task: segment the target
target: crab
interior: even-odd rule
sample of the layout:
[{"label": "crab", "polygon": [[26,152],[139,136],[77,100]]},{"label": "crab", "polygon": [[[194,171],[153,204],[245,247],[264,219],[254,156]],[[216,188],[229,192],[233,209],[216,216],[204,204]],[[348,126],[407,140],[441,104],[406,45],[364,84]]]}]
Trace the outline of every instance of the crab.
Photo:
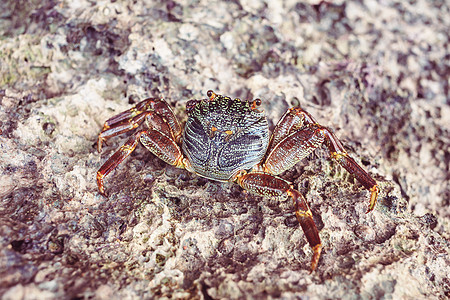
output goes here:
[{"label": "crab", "polygon": [[317,267],[322,249],[322,244],[312,214],[305,197],[288,182],[278,176],[299,162],[324,144],[328,149],[331,156],[371,193],[367,213],[374,209],[379,191],[376,181],[348,155],[342,144],[328,128],[321,125],[307,112],[299,107],[293,107],[284,114],[270,136],[269,127],[264,112],[260,107],[261,99],[246,101],[216,94],[211,90],[206,93],[209,98],[201,100],[188,100],[186,107],[188,118],[183,129],[167,102],[161,99],[149,98],[140,102],[133,107],[107,120],[98,138],[97,151],[101,152],[103,142],[112,137],[135,129],[144,124],[143,129],[135,131],[131,136],[100,168],[97,173],[97,182],[100,193],[106,196],[104,186],[104,177],[112,171],[134,151],[139,142],[156,156],[172,166],[185,169],[200,176],[217,181],[236,183],[245,190],[260,196],[292,199],[297,219],[313,252],[310,267],[312,273]]}]

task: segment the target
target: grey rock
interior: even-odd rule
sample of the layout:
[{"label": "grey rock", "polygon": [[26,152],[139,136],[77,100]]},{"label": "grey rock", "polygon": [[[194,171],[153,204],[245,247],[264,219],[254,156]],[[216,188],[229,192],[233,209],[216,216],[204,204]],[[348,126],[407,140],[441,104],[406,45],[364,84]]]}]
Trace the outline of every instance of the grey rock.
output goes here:
[{"label": "grey rock", "polygon": [[[444,2],[409,1],[385,2],[306,1],[302,3],[275,1],[201,2],[90,1],[66,2],[42,1],[33,5],[7,0],[0,4],[0,251],[0,296],[4,299],[60,299],[81,298],[116,299],[245,299],[325,299],[445,299],[450,296],[449,265],[450,132],[448,4]],[[105,180],[109,198],[99,195],[94,177],[99,167],[126,139],[126,134],[109,140],[99,155],[94,146],[104,121],[147,97],[165,97],[181,121],[186,120],[185,107],[187,100],[205,98],[208,89],[234,97],[262,100],[272,129],[287,108],[299,104],[315,116],[320,123],[333,129],[352,155],[378,182],[381,190],[376,210],[366,215],[369,194],[322,149],[282,175],[304,194],[310,205],[325,248],[316,273],[308,273],[311,251],[294,217],[291,203],[249,195],[233,184],[213,182],[164,164],[141,146]]]}]

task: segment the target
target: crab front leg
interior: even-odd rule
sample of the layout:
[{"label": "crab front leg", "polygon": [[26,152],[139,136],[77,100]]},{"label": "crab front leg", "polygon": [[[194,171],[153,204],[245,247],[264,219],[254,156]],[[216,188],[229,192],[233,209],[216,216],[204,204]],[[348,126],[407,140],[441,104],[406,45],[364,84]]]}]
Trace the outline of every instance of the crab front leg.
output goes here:
[{"label": "crab front leg", "polygon": [[104,184],[104,177],[117,167],[120,163],[134,151],[139,141],[150,151],[159,158],[167,163],[183,169],[188,165],[187,160],[185,160],[179,147],[173,139],[161,132],[153,129],[140,131],[131,136],[128,141],[117,150],[100,168],[97,173],[97,182],[100,193],[105,195]]},{"label": "crab front leg", "polygon": [[156,115],[152,118],[148,118],[147,122],[150,122],[152,127],[154,127],[163,132],[169,135],[172,135],[174,139],[178,139],[181,134],[181,128],[169,105],[164,100],[152,98],[149,98],[140,102],[130,109],[116,115],[106,121],[100,134],[99,134],[97,146],[98,152],[101,152],[103,142],[112,137],[129,131],[134,129],[141,125],[147,116]]},{"label": "crab front leg", "polygon": [[267,197],[275,197],[280,198],[284,196],[287,196],[291,197],[294,203],[296,217],[300,224],[305,234],[307,240],[313,251],[313,256],[311,262],[311,272],[315,270],[317,266],[320,257],[322,246],[317,228],[312,217],[312,214],[306,201],[306,200],[301,193],[293,188],[287,181],[270,174],[258,172],[252,172],[248,173],[242,172],[233,179],[243,188],[254,194]]},{"label": "crab front leg", "polygon": [[277,125],[272,136],[266,156],[264,166],[264,170],[276,175],[281,173],[288,169],[307,156],[323,143],[328,147],[331,157],[335,159],[367,189],[371,192],[370,202],[367,212],[373,211],[376,203],[379,190],[376,181],[353,160],[348,154],[340,142],[329,129],[318,124],[310,114],[299,107],[289,109]]},{"label": "crab front leg", "polygon": [[132,108],[117,115],[106,121],[98,139],[98,150],[101,151],[102,142],[109,138],[136,128],[145,120],[150,129],[134,133],[126,143],[119,148],[100,168],[97,173],[97,182],[100,193],[105,195],[103,178],[113,170],[127,157],[134,151],[139,141],[154,154],[168,163],[180,167],[184,167],[183,158],[180,149],[177,144],[177,141],[181,135],[181,127],[172,111],[166,102],[160,99],[150,98],[140,102]]}]

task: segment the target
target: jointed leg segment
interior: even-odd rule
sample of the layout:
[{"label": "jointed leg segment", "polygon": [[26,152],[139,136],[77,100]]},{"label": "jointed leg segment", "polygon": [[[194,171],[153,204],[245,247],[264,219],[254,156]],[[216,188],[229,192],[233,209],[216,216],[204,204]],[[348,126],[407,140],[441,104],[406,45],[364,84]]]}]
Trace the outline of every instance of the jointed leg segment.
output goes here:
[{"label": "jointed leg segment", "polygon": [[117,115],[106,121],[98,139],[98,151],[101,152],[102,143],[108,139],[119,134],[127,132],[136,128],[142,124],[145,120],[150,129],[137,132],[130,137],[128,141],[117,150],[101,167],[97,173],[97,182],[100,193],[105,195],[103,178],[113,170],[127,157],[134,151],[139,141],[154,154],[164,161],[178,167],[184,167],[183,156],[179,147],[176,142],[181,135],[181,128],[177,120],[169,106],[163,100],[150,98],[140,102],[132,108]]},{"label": "jointed leg segment", "polygon": [[101,194],[105,195],[104,185],[103,178],[113,170],[127,157],[133,152],[137,145],[139,141],[140,135],[146,132],[142,131],[136,133],[128,139],[128,141],[123,145],[101,166],[97,173],[97,182],[99,190]]},{"label": "jointed leg segment", "polygon": [[151,127],[161,131],[167,135],[173,137],[176,141],[181,135],[181,127],[178,122],[172,111],[165,101],[158,99],[150,98],[136,104],[134,107],[119,114],[107,120],[104,125],[101,133],[99,134],[97,147],[99,152],[101,151],[102,143],[108,139],[119,134],[135,129],[143,123],[146,118]]},{"label": "jointed leg segment", "polygon": [[288,110],[283,116],[277,124],[272,134],[267,153],[270,153],[277,144],[284,139],[294,132],[300,130],[304,125],[311,124],[318,124],[315,120],[310,114],[299,107],[295,107]]},{"label": "jointed leg segment", "polygon": [[376,182],[354,159],[349,156],[344,148],[338,139],[334,135],[332,132],[325,128],[326,140],[326,144],[331,154],[332,159],[333,158],[343,167],[359,181],[365,188],[371,192],[370,201],[368,208],[367,213],[373,210],[376,204],[378,194],[379,190]]},{"label": "jointed leg segment", "polygon": [[311,263],[311,271],[315,271],[321,253],[322,247],[318,231],[313,219],[312,214],[306,201],[306,200],[300,192],[296,190],[286,181],[271,174],[256,172],[251,172],[249,173],[241,173],[236,176],[235,181],[243,188],[248,191],[261,196],[277,197],[288,196],[292,198],[294,204],[296,216],[304,232],[308,242],[313,250],[313,255]]},{"label": "jointed leg segment", "polygon": [[140,114],[133,117],[126,121],[109,125],[107,123],[108,121],[105,123],[103,131],[99,135],[98,139],[97,148],[98,152],[101,152],[103,142],[112,137],[129,131],[134,129],[141,125],[145,118],[147,114]]},{"label": "jointed leg segment", "polygon": [[316,269],[320,256],[322,250],[322,246],[317,228],[313,220],[311,212],[305,198],[301,193],[291,187],[287,194],[292,197],[294,203],[295,213],[298,220],[306,237],[308,242],[313,250],[313,257],[311,263],[311,271],[314,271]]},{"label": "jointed leg segment", "polygon": [[365,171],[349,156],[339,140],[334,135],[329,129],[317,123],[311,115],[299,107],[296,107],[289,110],[282,118],[275,128],[263,166],[264,171],[277,175],[288,169],[307,156],[324,143],[328,147],[331,157],[335,159],[367,189],[371,192],[370,202],[367,212],[373,210],[377,201],[378,189],[376,181]]}]

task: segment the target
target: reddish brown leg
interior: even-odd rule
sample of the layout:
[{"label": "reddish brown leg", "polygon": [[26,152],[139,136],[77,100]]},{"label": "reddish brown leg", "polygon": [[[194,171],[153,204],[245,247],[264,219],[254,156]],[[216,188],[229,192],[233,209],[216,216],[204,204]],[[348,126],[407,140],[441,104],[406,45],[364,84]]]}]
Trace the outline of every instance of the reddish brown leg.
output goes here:
[{"label": "reddish brown leg", "polygon": [[376,181],[354,161],[354,159],[349,156],[344,148],[338,139],[334,135],[331,131],[326,128],[323,128],[323,131],[327,137],[325,142],[330,152],[332,157],[338,161],[341,166],[342,166],[351,174],[367,189],[371,192],[370,203],[367,211],[365,212],[367,213],[373,210],[376,204],[379,191]]},{"label": "reddish brown leg", "polygon": [[277,175],[292,167],[310,154],[316,149],[321,146],[325,139],[325,136],[318,125],[311,125],[298,130],[289,135],[279,142],[273,147],[271,152],[269,152],[263,165],[264,167],[264,171],[272,174]]},{"label": "reddish brown leg", "polygon": [[185,168],[183,160],[183,155],[179,147],[174,140],[170,138],[164,134],[156,130],[150,129],[146,133],[141,135],[140,142],[151,152],[163,161],[176,167]]},{"label": "reddish brown leg", "polygon": [[269,146],[269,150],[263,165],[265,171],[276,175],[281,173],[288,169],[307,156],[323,143],[327,145],[332,157],[336,160],[366,188],[371,192],[370,202],[367,213],[374,209],[379,191],[375,180],[354,161],[347,153],[341,143],[328,128],[324,127],[317,123],[311,115],[299,107],[291,109],[285,114],[277,125],[275,129]]},{"label": "reddish brown leg", "polygon": [[177,167],[184,168],[185,164],[181,151],[176,142],[164,134],[156,130],[150,129],[149,130],[137,132],[107,160],[97,172],[97,181],[99,190],[101,194],[105,195],[103,178],[113,170],[127,157],[134,151],[139,141],[149,150],[159,158],[168,163]]},{"label": "reddish brown leg", "polygon": [[311,115],[299,107],[295,107],[288,110],[283,116],[277,124],[275,128],[271,137],[267,153],[270,153],[277,144],[284,139],[289,135],[299,129],[306,124],[318,124]]},{"label": "reddish brown leg", "polygon": [[132,135],[126,143],[119,148],[119,150],[114,153],[100,168],[97,173],[97,182],[99,190],[102,195],[107,196],[104,189],[104,185],[103,178],[113,170],[127,157],[133,152],[137,145],[140,137],[145,131],[135,133],[133,136]]},{"label": "reddish brown leg", "polygon": [[306,201],[302,194],[293,188],[287,181],[269,174],[263,173],[255,173],[240,174],[236,177],[235,181],[243,188],[248,191],[255,194],[268,197],[279,197],[288,196],[292,198],[294,203],[295,211],[296,216],[305,234],[307,240],[313,250],[313,255],[311,263],[311,272],[316,269],[321,253],[322,247],[318,231],[312,217],[312,214]]},{"label": "reddish brown leg", "polygon": [[129,131],[134,129],[141,125],[145,118],[147,114],[140,114],[132,118],[119,123],[115,123],[111,125],[107,125],[105,123],[103,131],[99,134],[98,139],[97,148],[98,152],[101,152],[103,142],[112,137]]},{"label": "reddish brown leg", "polygon": [[181,135],[181,127],[169,106],[166,102],[160,99],[149,98],[136,104],[134,107],[119,114],[107,120],[104,125],[98,139],[98,151],[101,152],[102,143],[109,138],[136,128],[147,118],[147,121],[151,127],[161,131],[170,136],[172,136],[177,140]]}]

